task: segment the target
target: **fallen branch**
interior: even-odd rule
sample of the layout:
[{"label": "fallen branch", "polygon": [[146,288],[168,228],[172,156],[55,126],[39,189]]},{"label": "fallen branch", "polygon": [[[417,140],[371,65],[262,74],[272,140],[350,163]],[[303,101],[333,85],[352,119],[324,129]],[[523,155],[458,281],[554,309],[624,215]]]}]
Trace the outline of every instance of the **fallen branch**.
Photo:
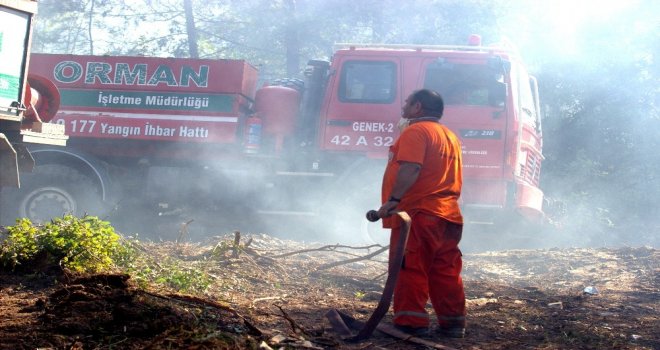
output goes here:
[{"label": "fallen branch", "polygon": [[371,281],[375,281],[383,277],[388,274],[388,271],[386,271],[378,275],[371,279]]},{"label": "fallen branch", "polygon": [[285,300],[284,298],[288,295],[285,295],[283,296],[265,297],[253,299],[252,301],[252,305],[253,304],[260,301],[275,300],[279,300],[283,301]]},{"label": "fallen branch", "polygon": [[162,295],[143,290],[139,291],[143,293],[158,298],[170,301],[174,301],[185,302],[196,306],[200,304],[229,312],[233,315],[243,320],[244,324],[248,327],[253,335],[261,335],[264,333],[254,325],[231,306],[189,295],[177,294]]},{"label": "fallen branch", "polygon": [[154,297],[166,300],[174,300],[186,302],[190,304],[201,304],[226,311],[227,311],[237,316],[240,316],[237,311],[230,306],[205,299],[189,295],[179,294],[171,294],[165,295],[154,293],[144,290],[140,290],[140,292]]},{"label": "fallen branch", "polygon": [[376,247],[382,247],[382,245],[378,244],[371,245],[362,247],[356,247],[336,244],[334,245],[328,245],[317,248],[313,248],[300,250],[273,256],[270,258],[281,258],[304,253],[319,251],[334,251],[338,248],[359,249],[368,249]]},{"label": "fallen branch", "polygon": [[[326,313],[326,317],[330,322],[332,328],[344,338],[349,341],[353,342],[366,340],[359,338],[359,334],[353,338],[352,334],[352,330],[358,330],[361,332],[368,326],[367,322],[360,321],[345,313],[335,309],[331,309]],[[428,340],[416,337],[397,329],[392,324],[386,324],[378,323],[376,329],[383,333],[407,342],[411,342],[428,348],[442,350],[457,350],[457,349]],[[393,344],[400,343],[400,340],[395,343],[385,345],[386,348]]]},{"label": "fallen branch", "polygon": [[244,247],[244,251],[249,254],[254,256],[258,258],[258,259],[265,260],[270,263],[276,263],[276,260],[271,257],[261,255],[258,252],[251,248]]},{"label": "fallen branch", "polygon": [[270,257],[264,256],[258,253],[258,252],[251,248],[244,247],[244,250],[248,255],[244,255],[249,259],[253,261],[256,265],[256,262],[249,255],[252,255],[258,259],[263,260],[270,266],[274,267],[278,269],[288,278],[288,274],[286,270],[274,259]]},{"label": "fallen branch", "polygon": [[317,270],[315,271],[323,270],[338,266],[355,262],[363,260],[367,260],[384,252],[388,250],[389,249],[389,245],[388,245],[370,254],[364,256],[351,259],[334,262],[321,265],[315,269]]},{"label": "fallen branch", "polygon": [[297,324],[297,322],[291,318],[281,306],[274,304],[281,312],[282,313],[282,317],[286,319],[289,323],[292,329],[295,334],[299,333],[295,330],[297,329],[304,334],[308,336],[311,336],[303,327]]},{"label": "fallen branch", "polygon": [[248,261],[259,271],[260,275],[265,275],[265,272],[264,272],[256,261],[248,255],[244,255],[244,256],[246,259]]}]

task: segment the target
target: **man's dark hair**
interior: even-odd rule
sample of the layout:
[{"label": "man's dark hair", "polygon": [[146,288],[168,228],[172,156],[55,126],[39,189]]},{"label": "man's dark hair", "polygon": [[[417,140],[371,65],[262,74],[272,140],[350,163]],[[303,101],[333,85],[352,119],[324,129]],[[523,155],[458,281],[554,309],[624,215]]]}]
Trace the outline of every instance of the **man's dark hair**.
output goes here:
[{"label": "man's dark hair", "polygon": [[426,89],[421,89],[413,92],[411,95],[410,99],[412,103],[419,102],[421,103],[422,109],[426,115],[440,118],[443,114],[444,108],[444,102],[440,94],[432,90]]}]

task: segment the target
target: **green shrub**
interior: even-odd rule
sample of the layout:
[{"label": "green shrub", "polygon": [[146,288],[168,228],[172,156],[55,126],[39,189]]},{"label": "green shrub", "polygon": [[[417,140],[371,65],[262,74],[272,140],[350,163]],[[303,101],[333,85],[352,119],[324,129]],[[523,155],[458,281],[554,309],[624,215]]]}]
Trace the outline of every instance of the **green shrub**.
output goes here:
[{"label": "green shrub", "polygon": [[45,258],[47,264],[57,264],[74,272],[87,273],[92,273],[111,270],[116,266],[115,259],[126,260],[131,255],[128,247],[121,242],[121,238],[110,224],[94,216],[87,216],[80,218],[70,215],[54,219],[49,223],[37,226],[33,225],[29,219],[18,219],[16,225],[7,228],[7,236],[0,246],[0,263],[6,267],[29,263],[38,257]]},{"label": "green shrub", "polygon": [[213,282],[209,275],[198,269],[191,268],[187,268],[180,266],[174,262],[171,262],[164,266],[160,272],[159,276],[155,278],[155,282],[173,289],[185,292],[203,292]]},{"label": "green shrub", "polygon": [[199,268],[183,265],[179,259],[152,256],[137,240],[123,239],[109,223],[93,216],[79,218],[68,214],[43,225],[34,225],[29,219],[18,219],[16,225],[7,227],[6,231],[2,233],[3,238],[0,242],[0,266],[14,270],[20,265],[22,271],[38,270],[40,266],[54,266],[58,265],[78,273],[120,272],[129,273],[139,286],[146,288],[155,285],[186,292],[204,292],[213,281],[209,275]]},{"label": "green shrub", "polygon": [[4,267],[9,266],[13,269],[16,265],[26,261],[30,261],[36,256],[40,249],[37,239],[38,228],[33,226],[29,219],[19,219],[15,226],[8,227],[7,238],[3,240],[0,246],[0,261]]}]

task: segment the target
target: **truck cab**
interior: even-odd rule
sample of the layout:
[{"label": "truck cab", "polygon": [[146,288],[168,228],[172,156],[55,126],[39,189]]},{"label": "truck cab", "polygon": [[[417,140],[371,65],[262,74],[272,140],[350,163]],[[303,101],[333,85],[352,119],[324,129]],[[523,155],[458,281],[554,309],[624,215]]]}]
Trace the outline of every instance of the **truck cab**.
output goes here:
[{"label": "truck cab", "polygon": [[325,89],[319,109],[318,146],[327,153],[350,153],[361,154],[370,159],[386,159],[388,150],[399,134],[397,124],[405,98],[416,89],[427,88],[439,92],[445,100],[445,112],[441,121],[456,133],[462,142],[464,169],[464,184],[461,199],[466,221],[474,223],[493,223],[510,213],[517,213],[530,220],[536,221],[542,217],[543,192],[539,188],[539,178],[542,159],[542,133],[536,79],[528,74],[522,62],[512,48],[481,46],[479,40],[472,40],[472,46],[345,45],[336,51],[327,70]]}]

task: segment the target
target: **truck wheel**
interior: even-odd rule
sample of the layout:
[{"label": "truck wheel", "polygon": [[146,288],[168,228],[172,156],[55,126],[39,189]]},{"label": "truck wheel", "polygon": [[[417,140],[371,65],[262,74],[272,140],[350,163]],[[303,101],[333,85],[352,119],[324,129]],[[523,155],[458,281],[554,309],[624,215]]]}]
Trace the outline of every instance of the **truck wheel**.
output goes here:
[{"label": "truck wheel", "polygon": [[101,215],[101,197],[96,187],[91,179],[74,169],[65,166],[52,164],[37,165],[31,173],[21,174],[21,189],[3,189],[2,200],[3,215],[5,219],[13,220],[17,217],[25,217],[34,222],[44,222],[56,217],[68,214],[82,216],[86,214],[93,215]]},{"label": "truck wheel", "polygon": [[338,240],[355,244],[378,244],[385,245],[389,244],[389,229],[382,229],[382,221],[371,222],[366,219],[366,212],[370,210],[377,210],[380,205],[380,193],[379,189],[372,186],[366,186],[358,188],[354,188],[346,196],[339,210],[340,214],[338,216],[335,226]]},{"label": "truck wheel", "polygon": [[349,177],[347,183],[339,182],[335,190],[331,191],[325,203],[332,208],[332,217],[326,227],[332,228],[332,237],[335,243],[338,242],[354,244],[378,244],[385,245],[389,244],[389,229],[382,229],[382,221],[370,222],[366,219],[366,212],[373,209],[377,210],[380,206],[380,179],[382,175],[370,169],[357,172]]}]

